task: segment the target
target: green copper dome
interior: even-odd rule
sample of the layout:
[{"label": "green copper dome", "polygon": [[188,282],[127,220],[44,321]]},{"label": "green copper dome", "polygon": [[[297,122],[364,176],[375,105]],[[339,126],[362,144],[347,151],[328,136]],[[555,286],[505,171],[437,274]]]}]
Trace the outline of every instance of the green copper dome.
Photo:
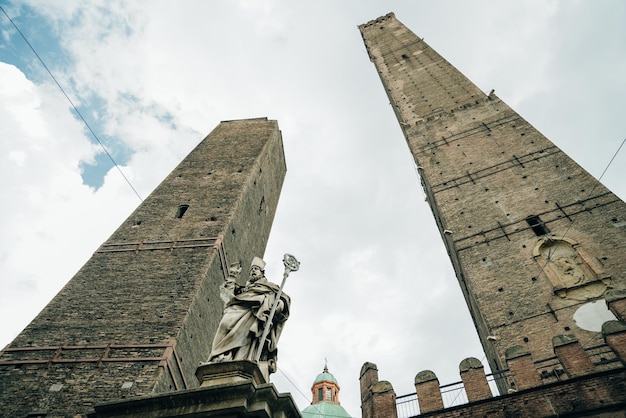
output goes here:
[{"label": "green copper dome", "polygon": [[338,384],[338,383],[335,377],[330,373],[328,371],[327,367],[325,367],[323,372],[319,374],[318,374],[313,383],[314,385],[317,383],[324,381],[328,381],[333,383]]},{"label": "green copper dome", "polygon": [[327,402],[320,402],[315,404],[307,406],[302,412],[303,418],[320,418],[337,417],[341,418],[345,417],[348,418],[352,416],[345,411],[345,410],[341,405]]},{"label": "green copper dome", "polygon": [[303,418],[347,418],[351,417],[340,404],[338,397],[338,393],[340,389],[337,380],[328,370],[327,365],[325,365],[322,373],[318,374],[314,381],[311,389],[313,397],[311,404],[301,411]]}]

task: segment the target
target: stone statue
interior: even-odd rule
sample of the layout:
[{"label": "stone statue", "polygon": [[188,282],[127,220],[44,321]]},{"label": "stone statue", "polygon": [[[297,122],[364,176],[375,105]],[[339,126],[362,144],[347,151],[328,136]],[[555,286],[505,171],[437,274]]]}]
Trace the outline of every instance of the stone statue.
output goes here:
[{"label": "stone statue", "polygon": [[[258,257],[254,257],[250,270],[249,279],[243,287],[235,282],[241,271],[241,267],[238,263],[230,266],[228,279],[224,282],[221,288],[221,297],[225,304],[223,315],[214,339],[208,363],[216,363],[229,361],[246,360],[267,362],[267,368],[270,374],[276,371],[277,343],[289,314],[290,298],[282,292],[282,288],[266,279],[264,274],[265,262]],[[259,348],[265,330],[267,344]],[[267,331],[268,317],[271,324]]]}]

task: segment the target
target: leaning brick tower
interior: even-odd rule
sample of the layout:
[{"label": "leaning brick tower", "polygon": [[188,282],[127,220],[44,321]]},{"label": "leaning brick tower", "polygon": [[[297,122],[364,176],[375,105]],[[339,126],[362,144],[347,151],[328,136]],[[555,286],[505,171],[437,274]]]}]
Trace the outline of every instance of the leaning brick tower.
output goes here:
[{"label": "leaning brick tower", "polygon": [[222,122],[187,156],[94,254],[80,270],[43,310],[0,354],[0,416],[81,416],[92,411],[94,404],[129,397],[197,387],[198,382],[194,374],[199,363],[208,359],[213,336],[222,314],[219,285],[223,282],[229,263],[238,262],[247,266],[255,255],[263,256],[286,170],[281,135],[276,120],[256,119]]},{"label": "leaning brick tower", "polygon": [[[555,347],[577,340],[583,348],[599,347],[604,343],[599,328],[603,320],[593,309],[601,305],[609,318],[606,304],[623,297],[626,286],[626,205],[494,94],[485,94],[469,80],[391,14],[359,26],[370,58],[377,70],[415,161],[426,196],[494,375],[507,368],[506,360],[521,355],[530,355],[542,378],[554,379],[561,366],[554,361],[542,364],[543,359],[553,358]],[[499,389],[505,394],[512,382],[499,379]]]}]

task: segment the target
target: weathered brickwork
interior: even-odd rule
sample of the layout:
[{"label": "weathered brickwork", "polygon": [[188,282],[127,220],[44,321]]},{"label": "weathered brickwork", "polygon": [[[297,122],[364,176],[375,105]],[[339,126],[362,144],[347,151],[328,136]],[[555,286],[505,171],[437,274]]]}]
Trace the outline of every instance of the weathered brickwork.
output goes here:
[{"label": "weathered brickwork", "polygon": [[422,413],[443,409],[444,407],[438,379],[434,373],[428,369],[417,374],[414,381],[416,392],[419,404],[419,408]]},{"label": "weathered brickwork", "polygon": [[[534,128],[493,93],[485,94],[422,40],[390,14],[359,26],[370,58],[375,65],[417,165],[423,187],[493,372],[506,369],[505,351],[514,345],[526,348],[535,362],[553,356],[552,336],[571,333],[584,345],[592,344],[597,333],[579,328],[573,318],[573,313],[585,303],[604,298],[608,289],[626,289],[626,260],[623,255],[626,238],[626,205]],[[500,381],[500,391],[505,394],[510,382]]]},{"label": "weathered brickwork", "polygon": [[254,255],[263,255],[273,219],[286,169],[281,136],[277,122],[261,119],[222,122],[186,157],[112,235],[48,305],[0,355],[0,402],[4,416],[24,416],[32,412],[44,412],[51,416],[70,416],[90,412],[94,404],[110,400],[198,386],[194,374],[198,364],[208,358],[214,332],[221,317],[223,307],[218,291],[228,264],[239,260],[246,270]]},{"label": "weathered brickwork", "polygon": [[[470,417],[516,418],[537,417],[583,417],[622,418],[626,417],[626,402],[623,395],[626,390],[626,372],[624,368],[580,377],[563,382],[559,382],[497,397],[429,413],[420,414],[420,417],[435,417],[439,418]],[[621,402],[614,401],[621,398]]]},{"label": "weathered brickwork", "polygon": [[626,321],[626,290],[612,290],[607,293],[607,305],[610,310],[615,316],[619,320]]},{"label": "weathered brickwork", "polygon": [[569,377],[574,377],[589,374],[594,372],[595,368],[591,360],[581,345],[575,337],[564,335],[553,337],[553,341],[554,351],[565,371]]},{"label": "weathered brickwork", "polygon": [[617,355],[623,365],[626,366],[626,322],[620,321],[608,321],[603,324],[602,332],[607,344]]},{"label": "weathered brickwork", "polygon": [[524,348],[520,346],[515,346],[508,349],[505,354],[508,368],[513,377],[512,382],[512,389],[517,390],[522,390],[542,385],[542,382],[540,376],[533,362],[529,352]]},{"label": "weathered brickwork", "polygon": [[488,385],[483,365],[477,358],[467,358],[462,361],[460,365],[460,374],[467,396],[469,402],[490,398],[493,396]]},{"label": "weathered brickwork", "polygon": [[368,362],[362,366],[360,374],[361,404],[362,414],[362,418],[397,418],[396,397],[395,391],[390,383],[386,381],[378,381],[378,371],[376,365]]}]

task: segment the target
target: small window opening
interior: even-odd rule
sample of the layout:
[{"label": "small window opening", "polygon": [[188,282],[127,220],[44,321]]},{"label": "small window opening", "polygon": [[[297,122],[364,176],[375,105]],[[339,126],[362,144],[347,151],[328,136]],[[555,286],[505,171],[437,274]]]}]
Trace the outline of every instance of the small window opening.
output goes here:
[{"label": "small window opening", "polygon": [[542,236],[547,234],[550,232],[545,223],[541,220],[539,216],[530,216],[526,218],[526,221],[533,231],[537,236]]},{"label": "small window opening", "polygon": [[332,392],[331,388],[326,388],[326,396],[325,400],[330,401],[331,401],[332,397]]},{"label": "small window opening", "polygon": [[405,54],[402,54],[402,58],[406,60],[406,59],[410,58]]},{"label": "small window opening", "polygon": [[179,219],[183,217],[189,207],[189,205],[183,204],[185,205],[180,205],[177,210],[176,217],[177,218]]},{"label": "small window opening", "polygon": [[323,390],[322,388],[318,388],[318,401],[322,401],[323,399]]}]

